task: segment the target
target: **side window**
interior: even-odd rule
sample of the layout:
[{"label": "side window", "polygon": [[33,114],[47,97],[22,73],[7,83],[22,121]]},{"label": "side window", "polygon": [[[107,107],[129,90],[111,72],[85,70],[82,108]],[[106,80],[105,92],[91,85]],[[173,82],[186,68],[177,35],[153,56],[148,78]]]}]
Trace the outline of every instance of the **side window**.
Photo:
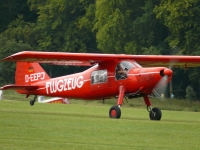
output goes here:
[{"label": "side window", "polygon": [[93,71],[91,75],[91,83],[94,84],[99,83],[103,83],[107,82],[107,70],[96,70],[98,71]]}]

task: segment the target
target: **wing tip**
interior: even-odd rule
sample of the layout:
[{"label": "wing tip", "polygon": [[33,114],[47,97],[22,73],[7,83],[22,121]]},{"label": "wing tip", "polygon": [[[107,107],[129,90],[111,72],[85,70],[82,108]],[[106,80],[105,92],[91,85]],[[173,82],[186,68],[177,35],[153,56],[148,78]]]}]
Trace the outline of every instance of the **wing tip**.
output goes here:
[{"label": "wing tip", "polygon": [[14,58],[17,57],[19,55],[23,55],[28,53],[31,51],[20,51],[22,52],[18,52],[14,54],[13,54],[2,59],[1,61],[16,61],[18,60]]}]

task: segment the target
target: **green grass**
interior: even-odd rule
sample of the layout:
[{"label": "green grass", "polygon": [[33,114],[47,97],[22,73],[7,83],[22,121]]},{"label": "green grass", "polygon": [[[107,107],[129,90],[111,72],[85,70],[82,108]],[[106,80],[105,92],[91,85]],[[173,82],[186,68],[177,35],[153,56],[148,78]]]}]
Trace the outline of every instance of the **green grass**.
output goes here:
[{"label": "green grass", "polygon": [[16,101],[2,100],[0,103],[0,150],[42,150],[46,149],[51,150],[69,150],[108,150],[113,149],[128,150],[137,149],[141,150],[148,149],[162,149],[186,150],[190,149],[195,150],[200,149],[199,141],[200,137],[200,112],[174,111],[162,110],[163,116],[161,121],[150,121],[146,110],[139,107],[131,107],[128,105],[121,107],[122,113],[121,119],[110,119],[108,116],[108,111],[112,105],[108,104],[101,104],[101,102],[75,101],[72,100],[70,105],[54,104],[46,104],[36,103],[33,107],[29,106],[28,101]]},{"label": "green grass", "polygon": [[[175,99],[166,99],[163,101],[162,101],[157,98],[151,98],[152,106],[154,107],[158,107],[163,110],[168,110],[181,111],[185,111],[200,112],[200,101],[192,101],[190,102],[185,100]],[[32,100],[34,96],[30,96],[28,99],[23,95],[17,93],[13,91],[7,90],[9,91],[4,91],[4,99],[9,100],[25,101],[28,103],[31,98]],[[146,108],[143,98],[135,98],[137,99],[132,99],[128,100],[128,104],[124,99],[123,107],[142,108]],[[91,101],[75,100],[71,100],[71,103],[75,104],[88,105],[101,105],[103,100]],[[105,100],[105,105],[108,105],[109,107],[116,104],[117,99],[112,99],[110,100]]]}]

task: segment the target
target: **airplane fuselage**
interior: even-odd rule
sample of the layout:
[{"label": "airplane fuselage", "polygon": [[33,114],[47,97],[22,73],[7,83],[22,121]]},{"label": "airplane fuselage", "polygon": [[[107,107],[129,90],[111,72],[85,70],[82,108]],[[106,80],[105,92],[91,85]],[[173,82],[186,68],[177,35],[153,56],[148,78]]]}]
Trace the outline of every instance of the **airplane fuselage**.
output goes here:
[{"label": "airplane fuselage", "polygon": [[83,72],[69,75],[50,79],[51,80],[44,80],[36,82],[35,81],[40,78],[44,76],[37,75],[40,77],[35,77],[33,85],[38,85],[39,87],[38,89],[29,91],[29,94],[36,95],[41,95],[55,97],[63,97],[79,99],[96,99],[109,98],[118,95],[120,86],[125,87],[125,95],[133,95],[141,96],[151,94],[153,89],[155,85],[161,78],[160,74],[160,70],[164,70],[164,67],[144,68],[136,66],[128,70],[126,78],[118,79],[116,78],[116,74],[115,67],[118,63],[118,62],[111,65],[102,65],[100,66],[96,65],[87,70]]}]

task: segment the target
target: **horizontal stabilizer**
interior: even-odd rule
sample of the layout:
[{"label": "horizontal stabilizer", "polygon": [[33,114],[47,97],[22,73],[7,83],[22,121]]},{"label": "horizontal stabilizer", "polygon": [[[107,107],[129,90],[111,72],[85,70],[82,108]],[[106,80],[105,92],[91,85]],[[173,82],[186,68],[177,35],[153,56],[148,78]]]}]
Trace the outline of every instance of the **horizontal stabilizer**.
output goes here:
[{"label": "horizontal stabilizer", "polygon": [[38,86],[32,85],[23,85],[9,84],[11,85],[6,85],[2,87],[0,87],[0,90],[33,90],[38,88]]}]

